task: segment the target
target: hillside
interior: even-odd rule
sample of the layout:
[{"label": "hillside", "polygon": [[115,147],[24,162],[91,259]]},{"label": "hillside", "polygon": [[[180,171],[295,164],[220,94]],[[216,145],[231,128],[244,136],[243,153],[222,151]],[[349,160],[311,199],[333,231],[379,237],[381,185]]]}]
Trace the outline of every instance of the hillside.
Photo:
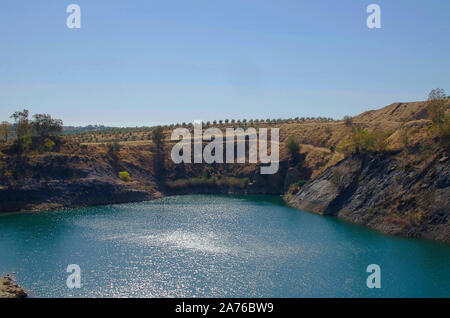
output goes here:
[{"label": "hillside", "polygon": [[[173,128],[190,125],[183,124],[163,127],[164,147],[159,149],[152,141],[153,128],[127,128],[85,132],[62,137],[51,137],[56,146],[49,150],[42,150],[42,140],[34,136],[30,147],[26,152],[18,153],[16,145],[9,143],[0,146],[0,213],[24,210],[42,210],[90,205],[149,200],[170,194],[199,193],[240,193],[284,195],[289,204],[304,210],[325,214],[331,214],[393,234],[428,238],[448,242],[449,200],[448,150],[442,145],[442,140],[430,126],[427,102],[394,103],[378,110],[369,111],[346,121],[334,121],[326,118],[314,119],[301,118],[284,120],[256,121],[219,121],[208,125],[223,129],[231,127],[280,128],[280,170],[274,175],[259,175],[259,164],[174,164],[170,159],[170,151],[174,143],[168,139]],[[300,145],[300,153],[293,158],[287,148],[288,140],[293,140]],[[355,146],[361,154],[355,155]],[[447,114],[450,101],[446,101]]]},{"label": "hillside", "polygon": [[389,105],[378,110],[373,110],[365,112],[359,115],[354,117],[355,122],[400,122],[405,119],[409,121],[413,120],[428,119],[427,101],[416,102],[404,103],[400,102]]}]

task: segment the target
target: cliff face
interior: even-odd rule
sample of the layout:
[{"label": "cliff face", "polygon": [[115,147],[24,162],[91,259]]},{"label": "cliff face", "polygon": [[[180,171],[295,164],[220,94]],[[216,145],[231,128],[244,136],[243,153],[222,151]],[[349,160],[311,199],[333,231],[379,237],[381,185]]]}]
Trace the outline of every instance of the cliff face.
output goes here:
[{"label": "cliff face", "polygon": [[302,187],[300,191],[287,198],[289,204],[299,209],[325,215],[333,215],[352,222],[370,227],[389,234],[411,237],[418,237],[450,243],[450,166],[447,158],[440,154],[436,154],[423,162],[418,166],[404,166],[401,160],[391,155],[369,156],[359,155],[348,158],[334,166],[327,169]]},{"label": "cliff face", "polygon": [[[86,156],[75,154],[62,154],[58,153],[24,157],[10,158],[3,167],[5,171],[9,171],[12,176],[8,179],[4,176],[0,181],[0,212],[11,212],[25,210],[45,210],[66,207],[71,207],[99,205],[149,200],[160,195],[152,184],[153,178],[151,174],[140,167],[114,162],[107,156],[100,155]],[[118,172],[122,169],[129,171],[136,176],[136,181],[130,182],[124,182],[118,178]],[[147,180],[143,183],[139,182],[140,177]]]}]

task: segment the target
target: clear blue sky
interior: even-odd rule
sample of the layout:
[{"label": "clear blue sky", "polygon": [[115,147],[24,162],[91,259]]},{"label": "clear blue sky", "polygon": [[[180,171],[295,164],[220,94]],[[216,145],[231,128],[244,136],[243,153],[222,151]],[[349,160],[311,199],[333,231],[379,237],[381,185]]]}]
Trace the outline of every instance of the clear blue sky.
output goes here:
[{"label": "clear blue sky", "polygon": [[[429,90],[438,87],[450,90],[450,1],[436,0],[391,0],[387,1],[329,0],[304,1],[228,0],[224,1],[118,0],[39,0],[2,0],[0,4],[0,120],[5,120],[14,111],[26,107],[33,113],[49,113],[71,125],[98,124],[122,126],[136,126],[230,118],[285,118],[301,116],[323,116],[339,118],[400,101],[424,100]],[[382,11],[382,29],[371,30],[366,27],[366,7],[371,3],[380,4]],[[82,12],[82,29],[76,30],[66,28],[66,6],[72,3],[80,5]]]}]

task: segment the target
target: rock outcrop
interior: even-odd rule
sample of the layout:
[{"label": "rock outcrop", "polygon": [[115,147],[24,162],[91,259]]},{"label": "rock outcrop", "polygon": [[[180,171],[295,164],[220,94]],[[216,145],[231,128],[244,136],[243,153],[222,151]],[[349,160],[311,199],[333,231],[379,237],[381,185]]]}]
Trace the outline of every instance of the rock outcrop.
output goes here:
[{"label": "rock outcrop", "polygon": [[7,276],[3,278],[0,278],[0,298],[26,298],[28,295],[26,291],[22,288],[16,284],[14,284],[12,278],[9,276]]},{"label": "rock outcrop", "polygon": [[[0,182],[0,212],[29,211],[47,210],[65,207],[74,207],[123,203],[150,200],[161,196],[152,184],[154,180],[152,174],[143,168],[125,163],[120,163],[119,168],[112,162],[109,156],[102,156],[98,155],[86,156],[63,154],[46,154],[32,157],[23,157],[11,158],[4,167],[6,171],[11,171],[14,178],[10,180],[3,178]],[[129,171],[134,178],[130,182],[122,181],[118,176],[118,172],[122,170]]]},{"label": "rock outcrop", "polygon": [[418,237],[450,243],[450,166],[443,154],[438,154],[426,160],[418,167],[404,167],[402,162],[394,156],[385,154],[377,156],[358,155],[350,157],[331,167],[303,186],[299,192],[287,198],[289,204],[299,209],[325,215],[333,215],[352,222],[373,228],[385,233],[410,237]]}]

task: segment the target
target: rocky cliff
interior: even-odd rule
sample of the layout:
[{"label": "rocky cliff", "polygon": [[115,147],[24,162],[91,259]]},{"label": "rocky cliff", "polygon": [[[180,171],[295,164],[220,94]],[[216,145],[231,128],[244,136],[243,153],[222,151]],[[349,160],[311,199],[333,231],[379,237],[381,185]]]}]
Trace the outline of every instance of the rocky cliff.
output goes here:
[{"label": "rocky cliff", "polygon": [[9,276],[7,276],[3,278],[0,278],[0,298],[25,298],[28,296],[26,291],[22,288],[16,284],[14,284],[12,278]]},{"label": "rocky cliff", "polygon": [[[0,212],[4,212],[44,210],[66,207],[73,207],[122,203],[149,200],[160,196],[154,185],[154,179],[151,173],[145,169],[145,166],[137,166],[118,161],[105,154],[98,153],[87,155],[76,153],[71,154],[65,153],[46,153],[48,154],[22,156],[4,155],[3,162],[3,170],[0,179]],[[122,170],[130,171],[135,178],[129,182],[122,181],[118,176],[118,172]]]},{"label": "rocky cliff", "polygon": [[357,155],[350,157],[327,169],[302,187],[300,191],[287,197],[288,204],[302,210],[309,211],[324,215],[332,215],[359,224],[371,227],[385,233],[410,237],[418,237],[450,243],[450,167],[448,158],[439,153],[423,161],[418,166],[406,165],[396,156],[387,154],[370,156],[366,155]]}]

